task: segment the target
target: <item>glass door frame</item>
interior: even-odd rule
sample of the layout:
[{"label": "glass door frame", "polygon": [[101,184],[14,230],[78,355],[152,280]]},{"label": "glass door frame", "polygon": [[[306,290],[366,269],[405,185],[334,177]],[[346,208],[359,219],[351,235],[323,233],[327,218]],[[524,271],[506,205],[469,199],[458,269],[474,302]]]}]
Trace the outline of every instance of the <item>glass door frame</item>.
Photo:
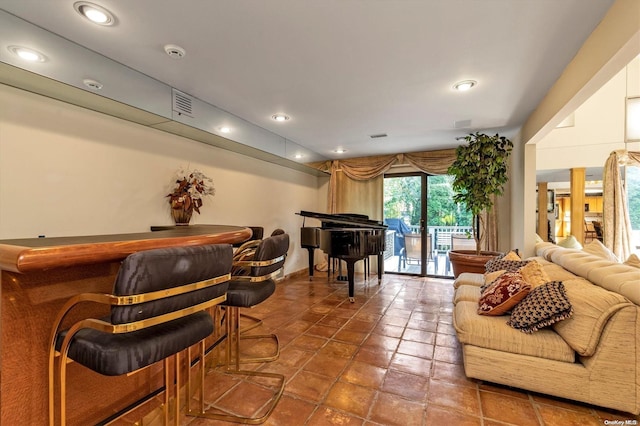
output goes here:
[{"label": "glass door frame", "polygon": [[[421,246],[420,276],[425,277],[427,276],[428,259],[427,254],[427,227],[425,227],[427,215],[427,184],[428,174],[420,171],[411,172],[385,173],[382,179],[391,178],[413,177],[417,176],[421,178],[420,185],[420,204],[421,208],[420,215],[419,226]],[[413,273],[398,271],[396,272],[388,272],[404,275],[416,275]]]}]

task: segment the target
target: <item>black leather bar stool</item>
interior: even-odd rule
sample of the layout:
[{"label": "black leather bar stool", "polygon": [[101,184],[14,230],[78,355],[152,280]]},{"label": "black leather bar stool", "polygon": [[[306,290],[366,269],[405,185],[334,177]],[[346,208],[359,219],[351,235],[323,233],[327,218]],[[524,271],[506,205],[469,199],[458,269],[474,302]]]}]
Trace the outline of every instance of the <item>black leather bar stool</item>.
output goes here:
[{"label": "black leather bar stool", "polygon": [[[239,246],[234,255],[234,265],[241,261],[251,260],[255,251],[255,249],[261,242],[263,234],[263,227],[251,227],[254,231],[252,239]],[[239,316],[252,322],[248,325],[244,325],[240,330],[240,333],[245,333],[261,325],[263,321],[260,319],[245,313],[241,313]],[[250,272],[247,268],[236,265],[232,271],[232,275],[236,276],[241,275],[249,275]],[[277,228],[269,235],[273,237],[274,236],[281,235],[286,233],[283,229]],[[253,238],[257,236],[260,238]]]},{"label": "black leather bar stool", "polygon": [[[278,340],[276,334],[260,335],[246,335],[240,328],[240,308],[251,308],[263,302],[274,293],[276,285],[274,279],[281,273],[289,247],[289,235],[285,233],[268,237],[260,241],[253,247],[245,248],[242,253],[236,252],[233,264],[233,275],[227,291],[227,300],[220,305],[225,309],[226,353],[225,359],[228,374],[259,377],[272,380],[276,383],[273,387],[273,396],[263,410],[263,414],[256,417],[241,416],[207,411],[202,398],[199,408],[193,409],[188,405],[188,414],[195,416],[247,424],[259,424],[265,422],[281,398],[284,388],[285,376],[280,374],[250,370],[240,370],[240,363],[249,362],[261,362],[270,361],[278,358],[279,352]],[[271,356],[248,359],[240,359],[240,344],[249,340],[264,338],[274,339],[276,347],[276,354]]]},{"label": "black leather bar stool", "polygon": [[[232,246],[225,244],[190,247],[178,247],[137,252],[124,259],[115,281],[112,294],[84,293],[71,298],[59,313],[52,331],[49,358],[49,403],[50,425],[55,424],[56,411],[55,407],[57,384],[60,389],[59,407],[60,425],[66,423],[66,365],[70,359],[102,375],[116,376],[130,373],[164,360],[164,422],[168,425],[172,392],[173,397],[175,420],[177,425],[179,411],[180,361],[178,353],[208,337],[214,329],[213,320],[206,310],[225,301],[232,262]],[[110,305],[110,315],[105,318],[87,318],[77,321],[69,329],[61,330],[62,321],[72,308],[84,302],[89,302]],[[170,377],[172,356],[175,362],[175,378]]]}]

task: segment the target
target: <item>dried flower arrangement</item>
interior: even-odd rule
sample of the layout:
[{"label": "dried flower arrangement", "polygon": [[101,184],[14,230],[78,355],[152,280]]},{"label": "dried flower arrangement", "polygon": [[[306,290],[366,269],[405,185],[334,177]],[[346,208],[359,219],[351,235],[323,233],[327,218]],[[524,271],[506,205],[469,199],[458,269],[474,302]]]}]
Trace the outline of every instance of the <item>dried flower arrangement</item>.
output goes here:
[{"label": "dried flower arrangement", "polygon": [[180,168],[177,173],[174,187],[171,193],[167,195],[172,210],[172,214],[176,223],[188,223],[194,210],[200,214],[200,208],[203,204],[203,197],[210,195],[215,195],[215,190],[212,179],[208,177],[199,170],[190,171]]}]

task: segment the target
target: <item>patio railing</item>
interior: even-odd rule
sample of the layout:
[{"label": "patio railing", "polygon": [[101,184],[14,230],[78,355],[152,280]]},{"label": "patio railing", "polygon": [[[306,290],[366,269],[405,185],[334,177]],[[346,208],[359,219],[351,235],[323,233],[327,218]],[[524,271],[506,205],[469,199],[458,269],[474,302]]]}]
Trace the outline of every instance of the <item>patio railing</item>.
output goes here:
[{"label": "patio railing", "polygon": [[[470,226],[427,226],[428,234],[432,235],[432,241],[435,241],[435,249],[441,252],[445,252],[450,249],[451,241],[451,234],[464,234],[468,232],[471,233],[472,229]],[[419,233],[419,225],[410,225],[411,232],[415,233]]]}]

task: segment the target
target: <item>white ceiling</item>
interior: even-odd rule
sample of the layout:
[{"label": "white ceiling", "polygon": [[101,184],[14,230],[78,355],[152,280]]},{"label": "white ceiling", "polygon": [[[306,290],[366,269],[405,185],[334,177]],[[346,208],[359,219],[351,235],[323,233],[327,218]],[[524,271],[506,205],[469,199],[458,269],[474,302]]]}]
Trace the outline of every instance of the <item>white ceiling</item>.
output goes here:
[{"label": "white ceiling", "polygon": [[[0,0],[0,8],[277,134],[328,158],[338,158],[335,148],[345,147],[347,157],[447,148],[457,146],[456,138],[477,129],[513,137],[605,14],[614,0],[184,0],[94,0],[116,16],[116,26],[100,27],[82,19],[73,7],[74,0]],[[188,52],[182,60],[167,57],[163,45],[176,43]],[[478,86],[469,92],[454,92],[452,84],[465,79],[477,80]],[[279,124],[269,118],[280,111],[292,118]],[[86,74],[100,81],[103,70],[86,69]],[[456,129],[453,122],[471,120],[471,126]],[[370,139],[371,134],[388,133],[386,138]]]}]

